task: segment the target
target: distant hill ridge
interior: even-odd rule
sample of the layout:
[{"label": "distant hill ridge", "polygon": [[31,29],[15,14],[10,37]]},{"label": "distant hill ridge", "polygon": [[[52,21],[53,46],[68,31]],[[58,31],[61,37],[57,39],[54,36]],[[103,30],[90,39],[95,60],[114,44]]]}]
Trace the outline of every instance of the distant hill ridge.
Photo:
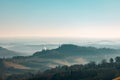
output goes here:
[{"label": "distant hill ridge", "polygon": [[7,48],[0,47],[0,58],[9,58],[15,56],[19,56],[20,54],[21,53],[10,50],[6,49]]},{"label": "distant hill ridge", "polygon": [[39,51],[33,54],[33,56],[41,56],[45,54],[45,55],[50,54],[56,54],[54,53],[58,54],[59,52],[59,54],[70,55],[80,55],[89,54],[87,55],[93,54],[97,54],[110,53],[114,53],[119,51],[115,49],[106,48],[102,48],[88,47],[79,46],[71,44],[64,44],[59,47],[55,49],[49,50],[45,50]]}]

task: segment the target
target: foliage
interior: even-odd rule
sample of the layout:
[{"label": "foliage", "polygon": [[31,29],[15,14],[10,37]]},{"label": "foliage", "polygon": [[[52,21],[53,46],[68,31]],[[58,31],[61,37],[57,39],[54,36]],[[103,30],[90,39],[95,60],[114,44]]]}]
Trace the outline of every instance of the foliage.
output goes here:
[{"label": "foliage", "polygon": [[7,80],[111,80],[116,77],[120,76],[120,57],[116,57],[115,60],[112,58],[111,58],[108,63],[106,60],[102,60],[101,63],[97,64],[95,62],[91,62],[87,64],[83,65],[79,65],[65,66],[58,66],[55,68],[54,68],[47,70],[44,72],[43,73],[39,72],[35,74],[29,74],[19,75],[15,75],[9,76]]}]

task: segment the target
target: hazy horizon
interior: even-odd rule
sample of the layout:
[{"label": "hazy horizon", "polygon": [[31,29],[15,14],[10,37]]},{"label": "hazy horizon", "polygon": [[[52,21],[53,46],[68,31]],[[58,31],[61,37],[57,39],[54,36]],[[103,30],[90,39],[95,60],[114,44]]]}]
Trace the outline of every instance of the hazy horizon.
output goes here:
[{"label": "hazy horizon", "polygon": [[120,39],[83,39],[69,38],[70,39],[66,38],[31,38],[27,39],[29,38],[23,39],[24,38],[15,39],[9,38],[11,39],[0,39],[0,47],[6,48],[10,50],[12,50],[17,52],[26,53],[23,55],[30,55],[36,52],[36,51],[40,51],[45,48],[50,49],[54,49],[58,47],[63,44],[71,44],[80,46],[84,46],[88,47],[89,46],[99,48],[109,48],[116,49],[120,49]]}]

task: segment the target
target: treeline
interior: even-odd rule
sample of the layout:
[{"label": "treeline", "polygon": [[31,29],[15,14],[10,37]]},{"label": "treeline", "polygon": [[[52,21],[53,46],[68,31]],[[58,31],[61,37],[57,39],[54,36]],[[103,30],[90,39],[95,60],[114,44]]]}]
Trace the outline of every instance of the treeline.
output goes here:
[{"label": "treeline", "polygon": [[102,60],[101,63],[97,64],[95,62],[91,62],[87,64],[83,65],[79,65],[65,66],[59,66],[55,68],[47,70],[44,72],[43,73],[39,72],[35,74],[29,73],[28,74],[16,75],[9,76],[7,80],[112,80],[112,79],[117,77],[120,76],[120,57],[116,57],[115,59],[111,58],[107,63],[107,60]]},{"label": "treeline", "polygon": [[0,80],[5,80],[6,76],[5,78],[5,69],[4,60],[0,58]]}]

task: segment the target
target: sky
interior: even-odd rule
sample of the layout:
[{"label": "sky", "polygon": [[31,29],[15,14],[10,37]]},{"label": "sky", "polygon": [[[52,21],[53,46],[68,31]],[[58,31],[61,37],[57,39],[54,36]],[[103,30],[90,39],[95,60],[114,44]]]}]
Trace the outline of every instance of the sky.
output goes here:
[{"label": "sky", "polygon": [[74,38],[120,38],[120,0],[0,0],[0,38],[25,38],[46,37],[44,38],[52,37],[57,38],[55,37]]}]

